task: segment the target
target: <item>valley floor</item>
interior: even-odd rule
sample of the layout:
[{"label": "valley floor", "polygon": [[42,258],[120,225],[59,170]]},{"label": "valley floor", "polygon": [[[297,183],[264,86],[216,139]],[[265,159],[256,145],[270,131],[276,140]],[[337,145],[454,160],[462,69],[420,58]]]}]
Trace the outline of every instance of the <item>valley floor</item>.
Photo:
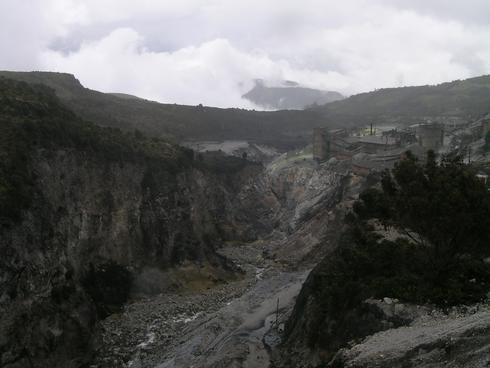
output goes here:
[{"label": "valley floor", "polygon": [[222,252],[246,271],[242,279],[217,286],[199,293],[192,292],[160,295],[135,302],[127,305],[121,314],[112,315],[104,321],[97,335],[97,357],[94,367],[130,367],[134,368],[153,367],[163,368],[192,367],[252,367],[256,368],[269,366],[269,356],[263,341],[265,333],[277,322],[277,328],[281,328],[285,312],[289,311],[309,271],[288,271],[280,264],[263,256],[264,245],[258,242],[247,245],[235,245],[224,248]]},{"label": "valley floor", "polygon": [[[344,217],[335,215],[337,205],[352,194],[358,192],[359,182],[351,180],[346,184],[347,172],[343,165],[318,164],[302,151],[281,155],[266,167],[262,176],[249,186],[252,194],[273,203],[279,203],[273,215],[279,225],[266,238],[250,243],[230,243],[218,251],[244,272],[240,277],[197,290],[162,294],[135,301],[125,306],[124,311],[109,317],[102,321],[94,339],[94,349],[97,355],[92,367],[108,368],[117,367],[146,368],[211,367],[238,367],[261,368],[270,366],[269,350],[277,344],[286,319],[293,307],[294,302],[309,271],[324,254],[319,244],[330,236],[335,237],[338,232],[338,219]],[[345,190],[348,186],[354,192],[345,196]]]}]

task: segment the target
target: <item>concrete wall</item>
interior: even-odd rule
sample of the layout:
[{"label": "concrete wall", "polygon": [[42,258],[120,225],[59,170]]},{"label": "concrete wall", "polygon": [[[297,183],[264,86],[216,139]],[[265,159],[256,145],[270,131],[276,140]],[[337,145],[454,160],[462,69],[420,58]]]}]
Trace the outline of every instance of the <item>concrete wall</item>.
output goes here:
[{"label": "concrete wall", "polygon": [[442,124],[437,124],[423,124],[418,126],[416,130],[416,134],[420,145],[424,148],[428,150],[432,150],[436,151],[440,149],[443,145],[444,132]]},{"label": "concrete wall", "polygon": [[329,155],[329,147],[330,145],[328,131],[324,128],[315,128],[313,134],[313,158],[319,161],[322,161],[327,159]]},{"label": "concrete wall", "polygon": [[483,120],[482,123],[482,135],[484,138],[489,131],[490,133],[490,119],[486,120]]}]

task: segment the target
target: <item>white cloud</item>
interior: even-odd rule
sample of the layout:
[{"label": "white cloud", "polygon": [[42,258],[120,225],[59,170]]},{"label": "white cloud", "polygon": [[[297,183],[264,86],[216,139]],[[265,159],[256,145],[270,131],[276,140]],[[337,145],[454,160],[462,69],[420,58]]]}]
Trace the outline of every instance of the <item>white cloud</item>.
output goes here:
[{"label": "white cloud", "polygon": [[24,2],[6,0],[0,4],[0,68],[15,69],[44,69],[75,73],[87,87],[107,91],[120,91],[166,102],[195,104],[200,103],[218,106],[251,106],[239,97],[250,88],[255,77],[273,81],[289,79],[311,87],[335,90],[348,94],[377,88],[404,85],[429,84],[490,73],[490,26],[482,20],[482,14],[488,14],[490,3],[482,0],[467,0],[464,7],[459,1],[357,0],[330,1],[326,0],[250,0],[246,1],[204,0],[159,1],[155,0],[84,0],[31,0],[29,6]]},{"label": "white cloud", "polygon": [[122,28],[114,31],[102,40],[83,44],[76,52],[68,54],[48,50],[43,54],[42,61],[45,69],[67,71],[75,74],[86,86],[103,91],[115,91],[135,94],[139,96],[164,102],[175,102],[194,105],[201,103],[208,105],[224,107],[231,106],[254,107],[240,97],[252,87],[254,77],[277,81],[288,79],[310,81],[319,85],[345,84],[337,73],[321,73],[313,71],[292,68],[286,60],[278,60],[274,61],[262,52],[245,53],[235,48],[226,39],[218,39],[204,43],[198,47],[186,47],[173,52],[153,52],[145,48],[143,38],[132,29]]}]

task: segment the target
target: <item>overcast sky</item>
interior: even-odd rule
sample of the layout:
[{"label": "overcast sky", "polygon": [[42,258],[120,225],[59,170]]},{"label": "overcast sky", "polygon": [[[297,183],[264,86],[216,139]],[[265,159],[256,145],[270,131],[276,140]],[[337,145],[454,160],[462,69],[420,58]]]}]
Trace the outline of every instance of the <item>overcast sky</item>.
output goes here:
[{"label": "overcast sky", "polygon": [[347,95],[383,87],[432,84],[490,73],[490,0],[480,0],[173,0],[0,0],[0,70],[47,70],[73,73],[87,87],[107,92],[124,92],[163,102],[210,105],[224,107],[253,107],[240,97],[251,88],[256,77],[274,83],[283,80],[292,80],[309,87],[338,91]]}]

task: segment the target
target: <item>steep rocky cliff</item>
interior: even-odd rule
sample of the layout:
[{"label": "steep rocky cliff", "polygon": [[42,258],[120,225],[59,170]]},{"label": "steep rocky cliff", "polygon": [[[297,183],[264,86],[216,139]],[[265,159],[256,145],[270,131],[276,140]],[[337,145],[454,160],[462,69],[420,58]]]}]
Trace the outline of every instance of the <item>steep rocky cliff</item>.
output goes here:
[{"label": "steep rocky cliff", "polygon": [[349,175],[348,164],[339,162],[317,164],[306,150],[299,150],[284,154],[268,165],[264,175],[259,178],[262,188],[259,192],[262,200],[269,199],[269,203],[273,201],[277,204],[269,214],[273,217],[269,220],[274,226],[274,233],[269,239],[268,252],[273,254],[280,261],[294,267],[311,266],[317,263],[318,259],[335,246],[335,240],[342,225],[342,208],[357,191],[360,184],[357,180]]},{"label": "steep rocky cliff", "polygon": [[[241,241],[231,241],[218,251],[244,269],[243,278],[215,286],[198,293],[166,293],[152,296],[126,305],[122,313],[106,318],[97,330],[95,363],[100,367],[114,368],[123,366],[148,367],[190,367],[267,366],[268,356],[263,337],[275,316],[279,299],[281,317],[291,308],[295,297],[308,271],[320,256],[334,246],[338,227],[337,213],[342,213],[340,202],[351,195],[350,190],[358,184],[347,174],[345,165],[338,163],[317,163],[302,150],[278,157],[257,175],[246,175],[246,171],[241,172],[242,180],[235,197],[237,210],[255,229],[256,240],[248,235]],[[239,222],[235,222],[235,229],[240,228]]]},{"label": "steep rocky cliff", "polygon": [[[267,223],[259,223],[260,215],[250,222],[247,213],[253,210],[255,214],[267,210],[246,198],[237,198],[241,185],[261,170],[261,166],[238,159],[229,159],[217,155],[193,161],[192,152],[161,141],[103,128],[82,121],[59,104],[55,96],[47,89],[1,79],[0,112],[2,135],[0,178],[1,221],[0,236],[0,345],[1,365],[5,367],[78,367],[85,361],[91,330],[98,319],[116,310],[132,292],[131,287],[150,269],[164,271],[187,264],[204,271],[198,276],[210,282],[229,277],[231,273],[226,261],[215,253],[215,248],[226,240],[254,239],[259,231],[268,231]],[[165,288],[179,287],[178,280],[167,277],[165,284],[146,278],[142,284],[158,293]]]},{"label": "steep rocky cliff", "polygon": [[485,185],[476,175],[473,167],[463,164],[457,156],[447,156],[436,162],[434,152],[429,152],[426,163],[421,163],[410,154],[396,165],[392,171],[383,173],[379,184],[362,192],[345,219],[345,227],[335,250],[327,255],[312,271],[304,284],[292,313],[286,324],[283,344],[275,354],[275,367],[427,367],[460,366],[479,367],[488,365],[488,305],[490,278],[490,264],[488,260],[490,196]]}]

